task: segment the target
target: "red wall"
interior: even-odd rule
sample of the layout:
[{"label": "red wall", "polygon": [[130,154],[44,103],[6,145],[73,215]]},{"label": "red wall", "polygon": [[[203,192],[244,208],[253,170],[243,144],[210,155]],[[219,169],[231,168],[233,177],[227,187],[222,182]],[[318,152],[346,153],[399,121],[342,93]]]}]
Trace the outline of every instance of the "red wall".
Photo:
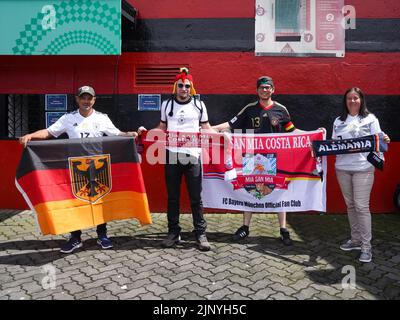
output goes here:
[{"label": "red wall", "polygon": [[[28,94],[67,93],[73,94],[78,86],[88,84],[93,86],[98,94],[170,93],[172,88],[151,86],[147,88],[135,86],[134,73],[136,64],[165,65],[172,64],[188,65],[195,78],[196,90],[202,94],[255,94],[254,83],[254,73],[249,70],[257,70],[257,74],[267,74],[275,79],[277,89],[274,94],[335,94],[342,95],[349,87],[356,86],[361,87],[367,94],[390,95],[398,95],[400,79],[400,53],[346,53],[345,59],[329,58],[264,57],[260,60],[251,52],[216,52],[211,54],[206,52],[175,53],[152,53],[123,53],[119,62],[117,87],[114,83],[116,57],[83,56],[21,57],[0,56],[0,93]],[[226,85],[226,78],[235,85]]]},{"label": "red wall", "polygon": [[[385,170],[381,172],[377,170],[375,176],[375,181],[371,197],[371,211],[375,213],[386,213],[395,211],[392,199],[395,188],[400,181],[400,171],[398,167],[400,151],[400,142],[395,142],[390,144],[389,150],[385,155],[386,159]],[[15,187],[15,173],[21,155],[22,149],[21,145],[16,141],[10,141],[0,140],[0,148],[3,154],[0,158],[0,191],[0,208],[15,209],[27,209],[28,207],[20,194]],[[159,165],[152,166],[144,162],[142,167],[150,208],[152,212],[166,212],[166,201],[167,201],[163,166]],[[334,213],[341,213],[345,212],[345,207],[338,184],[335,177],[334,168],[334,157],[328,157],[327,198],[327,212]],[[187,192],[183,184],[182,189],[182,207],[185,212],[189,212],[190,210]],[[208,212],[215,212],[215,210],[207,209]]]},{"label": "red wall", "polygon": [[23,198],[15,186],[15,177],[16,171],[21,155],[22,150],[22,146],[16,141],[0,140],[0,148],[1,152],[0,161],[0,209],[24,209],[28,208]]}]

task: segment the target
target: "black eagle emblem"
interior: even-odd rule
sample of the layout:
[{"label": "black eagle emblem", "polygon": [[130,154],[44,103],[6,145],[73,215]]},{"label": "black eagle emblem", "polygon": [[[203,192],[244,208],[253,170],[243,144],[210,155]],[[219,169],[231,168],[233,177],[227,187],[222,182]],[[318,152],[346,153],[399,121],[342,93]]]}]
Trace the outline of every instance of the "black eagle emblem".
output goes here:
[{"label": "black eagle emblem", "polygon": [[80,158],[70,158],[70,167],[73,193],[77,198],[92,202],[96,201],[107,194],[111,190],[110,169],[110,160],[108,155],[103,156],[99,156]]}]

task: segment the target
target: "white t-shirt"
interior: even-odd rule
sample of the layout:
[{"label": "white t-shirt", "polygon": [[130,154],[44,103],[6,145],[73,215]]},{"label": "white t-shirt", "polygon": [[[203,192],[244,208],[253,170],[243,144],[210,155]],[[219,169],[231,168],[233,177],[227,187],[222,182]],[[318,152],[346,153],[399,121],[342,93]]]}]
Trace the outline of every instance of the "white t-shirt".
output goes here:
[{"label": "white t-shirt", "polygon": [[[182,103],[175,99],[163,101],[161,108],[161,122],[166,123],[168,131],[183,132],[200,132],[199,128],[200,124],[208,122],[208,116],[206,106],[202,101],[196,100],[197,108],[193,97],[188,102]],[[172,152],[186,153],[198,158],[201,152],[201,148],[168,147],[166,148]],[[172,108],[172,116],[169,115]],[[200,110],[202,107],[202,113]]]},{"label": "white t-shirt", "polygon": [[115,127],[107,115],[97,111],[93,110],[93,113],[87,117],[83,117],[77,110],[70,113],[64,115],[57,121],[47,129],[52,136],[57,137],[66,132],[69,138],[83,138],[100,137],[104,135],[111,136],[118,135],[121,131]]},{"label": "white t-shirt", "polygon": [[[346,139],[357,138],[382,132],[377,118],[373,114],[369,114],[367,117],[363,118],[359,116],[352,116],[349,114],[344,122],[337,117],[334,122],[333,127],[332,139]],[[367,160],[368,152],[366,153],[360,153],[337,155],[335,165],[336,169],[354,171],[364,171],[374,166]]]}]

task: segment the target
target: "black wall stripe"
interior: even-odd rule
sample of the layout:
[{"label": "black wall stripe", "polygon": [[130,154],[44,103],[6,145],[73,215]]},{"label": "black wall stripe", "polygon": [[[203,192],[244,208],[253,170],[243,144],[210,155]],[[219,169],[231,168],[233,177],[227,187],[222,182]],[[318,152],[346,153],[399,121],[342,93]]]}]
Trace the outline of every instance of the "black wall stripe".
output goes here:
[{"label": "black wall stripe", "polygon": [[153,19],[139,20],[135,34],[124,33],[122,40],[122,51],[136,51],[140,52],[155,51],[171,52],[178,51],[254,51],[254,19],[233,19],[229,18],[221,19]]},{"label": "black wall stripe", "polygon": [[139,161],[137,153],[125,153],[120,151],[129,148],[137,150],[133,140],[127,138],[115,137],[109,137],[105,138],[68,139],[66,139],[61,144],[58,140],[36,141],[31,142],[32,148],[24,150],[16,175],[17,179],[33,171],[38,170],[65,169],[69,168],[68,157],[83,157],[94,154],[111,154],[111,163],[113,164],[125,162],[130,163],[138,163]]},{"label": "black wall stripe", "polygon": [[[240,52],[254,51],[254,19],[248,18],[216,18],[198,19],[148,19],[138,20],[136,31],[126,29],[123,33],[122,49],[126,52],[149,52],[153,51],[168,52],[192,51],[205,52],[225,51]],[[400,19],[356,19],[356,30],[346,30],[346,51],[351,52],[396,52],[400,51],[400,39],[398,35],[400,31]]]},{"label": "black wall stripe", "polygon": [[8,136],[8,105],[7,96],[5,95],[0,95],[0,137],[4,137]]},{"label": "black wall stripe", "polygon": [[350,29],[346,31],[346,50],[358,52],[396,52],[400,51],[400,39],[399,35],[400,31],[400,19],[356,19],[356,29]]},{"label": "black wall stripe", "polygon": [[[297,128],[305,130],[314,130],[324,126],[327,130],[329,138],[331,135],[333,120],[340,115],[342,108],[342,95],[274,95],[274,99],[286,106],[290,113],[294,124]],[[160,119],[160,111],[137,111],[137,95],[120,95],[118,98],[119,104],[111,115],[110,105],[107,98],[103,102],[101,96],[98,95],[95,108],[109,114],[114,123],[122,130],[135,130],[142,125],[149,129],[158,126]],[[367,95],[367,105],[370,111],[378,117],[381,127],[384,132],[388,133],[393,141],[400,141],[400,96],[372,95]],[[256,95],[228,95],[218,94],[216,95],[201,95],[201,99],[206,104],[210,122],[213,125],[230,120],[247,104],[256,100]],[[163,100],[169,98],[169,95],[162,95]]]}]

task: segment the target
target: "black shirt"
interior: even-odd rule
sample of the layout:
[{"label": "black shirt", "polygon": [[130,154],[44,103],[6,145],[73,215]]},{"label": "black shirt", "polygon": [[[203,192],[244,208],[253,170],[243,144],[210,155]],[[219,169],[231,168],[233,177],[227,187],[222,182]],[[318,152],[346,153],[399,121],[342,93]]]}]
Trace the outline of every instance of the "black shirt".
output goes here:
[{"label": "black shirt", "polygon": [[273,104],[267,107],[263,106],[257,101],[247,105],[232,119],[228,123],[232,129],[240,129],[244,130],[249,129],[254,129],[254,133],[275,133],[290,132],[296,130],[290,119],[290,115],[285,107],[274,100]]}]

